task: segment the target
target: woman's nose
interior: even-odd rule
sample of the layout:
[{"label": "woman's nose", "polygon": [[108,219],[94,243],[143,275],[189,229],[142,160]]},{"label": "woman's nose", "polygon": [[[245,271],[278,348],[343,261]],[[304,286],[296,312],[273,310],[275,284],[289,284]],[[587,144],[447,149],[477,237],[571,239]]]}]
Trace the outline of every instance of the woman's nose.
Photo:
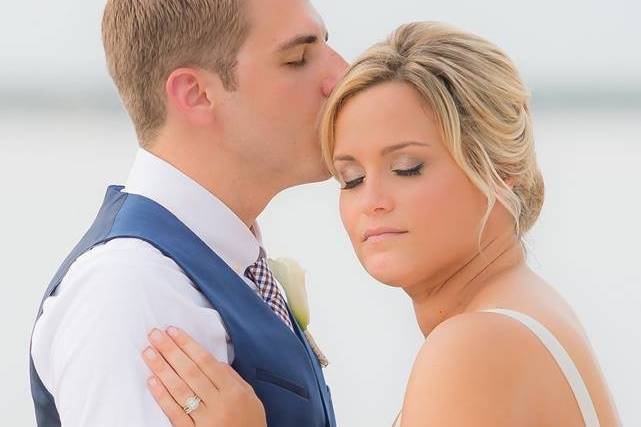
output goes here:
[{"label": "woman's nose", "polygon": [[385,190],[384,186],[379,182],[372,180],[368,183],[367,180],[364,184],[366,187],[363,192],[362,207],[365,214],[370,215],[375,215],[388,212],[392,210],[394,206],[394,202],[393,198],[389,192]]}]

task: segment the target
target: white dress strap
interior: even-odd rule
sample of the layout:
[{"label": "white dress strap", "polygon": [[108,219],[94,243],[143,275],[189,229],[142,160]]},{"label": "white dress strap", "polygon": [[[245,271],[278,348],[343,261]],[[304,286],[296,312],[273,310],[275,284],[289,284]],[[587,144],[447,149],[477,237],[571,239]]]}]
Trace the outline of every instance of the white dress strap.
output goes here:
[{"label": "white dress strap", "polygon": [[584,423],[586,427],[599,427],[600,425],[593,403],[586,386],[575,364],[563,346],[549,330],[539,322],[526,314],[506,309],[490,309],[481,311],[506,315],[522,323],[536,335],[552,355],[565,376],[573,392],[583,417]]}]

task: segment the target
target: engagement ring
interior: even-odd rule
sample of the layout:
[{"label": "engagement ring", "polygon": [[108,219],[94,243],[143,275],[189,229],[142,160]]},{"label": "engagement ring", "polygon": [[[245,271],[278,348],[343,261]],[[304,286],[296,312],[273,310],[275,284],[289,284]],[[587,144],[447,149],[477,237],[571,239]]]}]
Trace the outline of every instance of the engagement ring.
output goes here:
[{"label": "engagement ring", "polygon": [[183,407],[184,413],[189,414],[197,409],[200,405],[201,400],[198,396],[194,395],[195,396],[190,397],[186,400],[185,404]]}]

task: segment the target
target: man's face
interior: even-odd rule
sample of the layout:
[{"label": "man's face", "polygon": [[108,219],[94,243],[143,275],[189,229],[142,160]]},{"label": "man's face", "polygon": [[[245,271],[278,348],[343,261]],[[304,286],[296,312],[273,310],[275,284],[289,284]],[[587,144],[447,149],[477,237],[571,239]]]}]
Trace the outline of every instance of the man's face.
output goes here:
[{"label": "man's face", "polygon": [[230,93],[219,111],[224,125],[225,139],[249,167],[259,168],[261,172],[285,186],[289,186],[326,179],[329,175],[321,159],[318,132],[318,122],[320,111],[327,97],[345,70],[347,65],[340,55],[327,45],[327,31],[320,17],[307,0],[249,0],[248,5],[250,31],[247,40],[239,52],[236,71],[238,82],[237,90]]}]

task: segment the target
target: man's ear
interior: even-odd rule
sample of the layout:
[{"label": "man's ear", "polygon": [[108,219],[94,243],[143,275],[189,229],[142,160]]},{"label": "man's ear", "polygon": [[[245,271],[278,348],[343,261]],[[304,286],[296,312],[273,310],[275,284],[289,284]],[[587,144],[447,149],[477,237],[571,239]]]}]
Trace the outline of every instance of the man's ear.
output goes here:
[{"label": "man's ear", "polygon": [[180,68],[173,71],[167,79],[165,88],[169,107],[179,112],[188,120],[194,123],[199,123],[204,124],[210,122],[214,117],[213,111],[215,106],[215,102],[213,90],[208,89],[208,80],[206,74],[198,70],[191,68]]}]

